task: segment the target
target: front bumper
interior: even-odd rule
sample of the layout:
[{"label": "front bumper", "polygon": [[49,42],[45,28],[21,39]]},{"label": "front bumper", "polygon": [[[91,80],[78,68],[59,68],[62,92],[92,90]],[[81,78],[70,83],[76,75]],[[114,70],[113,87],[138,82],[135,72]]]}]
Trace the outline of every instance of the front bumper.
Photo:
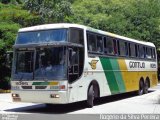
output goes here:
[{"label": "front bumper", "polygon": [[[24,102],[39,103],[44,103],[59,104],[67,104],[68,102],[68,96],[67,91],[12,91],[12,96],[13,102]],[[53,95],[56,95],[60,97],[57,98],[53,97]],[[13,96],[16,94],[18,96]]]}]

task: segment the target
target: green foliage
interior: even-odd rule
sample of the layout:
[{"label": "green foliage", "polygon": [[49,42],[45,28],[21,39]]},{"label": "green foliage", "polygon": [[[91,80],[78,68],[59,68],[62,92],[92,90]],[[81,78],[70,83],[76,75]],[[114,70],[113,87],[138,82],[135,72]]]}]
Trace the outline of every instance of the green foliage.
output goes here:
[{"label": "green foliage", "polygon": [[4,45],[3,50],[5,46],[7,48],[11,48],[15,40],[17,33],[18,30],[20,26],[18,26],[20,25],[15,23],[15,24],[8,23],[2,22],[0,24],[0,36],[1,42],[3,45],[3,47]]},{"label": "green foliage", "polygon": [[[6,67],[6,53],[8,50],[12,50],[12,47],[15,41],[18,30],[21,27],[30,26],[43,23],[42,22],[41,17],[36,15],[30,14],[27,10],[23,10],[21,6],[22,5],[16,5],[21,2],[15,2],[19,0],[12,0],[10,1],[2,1],[6,3],[4,4],[0,3],[0,64],[0,84],[3,83],[4,83],[4,86],[1,86],[0,89],[2,88],[7,89],[8,82],[7,79],[8,77],[6,76],[10,76],[11,70],[7,65]],[[10,4],[7,4],[8,3]]]},{"label": "green foliage", "polygon": [[5,21],[17,23],[24,27],[26,26],[30,26],[38,24],[42,24],[42,20],[41,20],[40,16],[30,14],[27,10],[22,10],[21,6],[15,7],[15,5],[11,4],[12,5],[7,4],[9,5],[4,5],[0,4],[0,10],[1,8],[0,13],[0,21]]},{"label": "green foliage", "polygon": [[0,0],[1,3],[6,4],[10,4],[8,3],[15,4],[22,4],[23,1],[19,0]]},{"label": "green foliage", "polygon": [[27,0],[24,5],[24,8],[28,10],[32,13],[38,15],[40,15],[41,19],[46,23],[57,22],[64,22],[64,18],[68,16],[72,13],[71,8],[71,3],[67,0],[60,0],[62,1],[56,0],[52,0],[54,1],[48,0]]},{"label": "green foliage", "polygon": [[5,76],[10,76],[10,69],[6,66],[5,62],[6,64],[6,54],[5,54],[7,50],[11,49],[12,51],[12,46],[14,43],[16,36],[18,30],[20,26],[19,25],[19,24],[14,23],[0,22],[0,64],[1,62],[0,67],[0,82],[4,83],[5,85],[6,86],[2,86],[2,88],[7,89],[6,85],[8,85],[8,82],[6,80],[7,77]]},{"label": "green foliage", "polygon": [[82,0],[76,0],[72,5],[73,11],[73,15],[66,19],[66,21],[74,23],[78,23],[83,24],[94,27],[95,28],[100,29],[111,32],[121,35],[133,38],[140,40],[153,42],[158,48],[160,45],[160,31],[159,27],[160,23],[159,24],[160,14],[160,1],[158,0],[98,0],[100,1],[94,0],[89,0],[91,1],[86,0],[80,1]]}]

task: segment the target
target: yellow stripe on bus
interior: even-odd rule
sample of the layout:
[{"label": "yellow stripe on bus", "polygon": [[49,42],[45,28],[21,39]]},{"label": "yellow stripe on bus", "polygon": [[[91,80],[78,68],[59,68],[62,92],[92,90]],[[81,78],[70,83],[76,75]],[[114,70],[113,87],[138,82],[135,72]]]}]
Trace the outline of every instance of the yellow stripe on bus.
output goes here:
[{"label": "yellow stripe on bus", "polygon": [[49,82],[49,85],[58,85],[60,83],[58,82]]},{"label": "yellow stripe on bus", "polygon": [[120,69],[124,83],[125,84],[126,92],[130,91],[131,89],[131,87],[129,83],[130,75],[129,75],[127,67],[124,59],[118,59],[118,61]]}]

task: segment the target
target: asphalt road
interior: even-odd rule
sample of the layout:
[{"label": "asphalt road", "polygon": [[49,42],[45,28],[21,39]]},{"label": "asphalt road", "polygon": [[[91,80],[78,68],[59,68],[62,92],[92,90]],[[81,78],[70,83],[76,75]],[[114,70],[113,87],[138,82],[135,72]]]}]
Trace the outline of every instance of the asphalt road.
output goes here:
[{"label": "asphalt road", "polygon": [[[12,102],[11,98],[11,94],[0,94],[0,114],[2,115],[6,114],[23,115],[27,116],[29,115],[33,115],[42,116],[39,118],[52,118],[48,116],[53,116],[54,115],[79,114],[88,114],[92,115],[97,114],[143,114],[160,114],[160,83],[157,87],[150,89],[149,93],[139,96],[134,93],[128,93],[117,95],[105,97],[99,99],[95,102],[95,106],[92,108],[86,108],[85,103],[86,102],[81,102],[64,105],[54,105],[50,107],[48,107],[44,104],[23,103],[20,103]],[[4,120],[6,119],[1,119]]]}]

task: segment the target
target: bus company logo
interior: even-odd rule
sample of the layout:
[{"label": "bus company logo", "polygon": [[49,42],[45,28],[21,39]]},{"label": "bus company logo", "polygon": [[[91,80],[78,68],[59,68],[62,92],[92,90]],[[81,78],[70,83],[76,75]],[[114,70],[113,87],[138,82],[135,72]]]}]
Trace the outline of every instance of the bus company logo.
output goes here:
[{"label": "bus company logo", "polygon": [[16,82],[16,85],[28,85],[28,83],[27,82],[23,82],[19,81],[21,82]]},{"label": "bus company logo", "polygon": [[90,64],[92,69],[96,69],[96,65],[98,61],[99,60],[93,60],[90,62],[88,63]]}]

